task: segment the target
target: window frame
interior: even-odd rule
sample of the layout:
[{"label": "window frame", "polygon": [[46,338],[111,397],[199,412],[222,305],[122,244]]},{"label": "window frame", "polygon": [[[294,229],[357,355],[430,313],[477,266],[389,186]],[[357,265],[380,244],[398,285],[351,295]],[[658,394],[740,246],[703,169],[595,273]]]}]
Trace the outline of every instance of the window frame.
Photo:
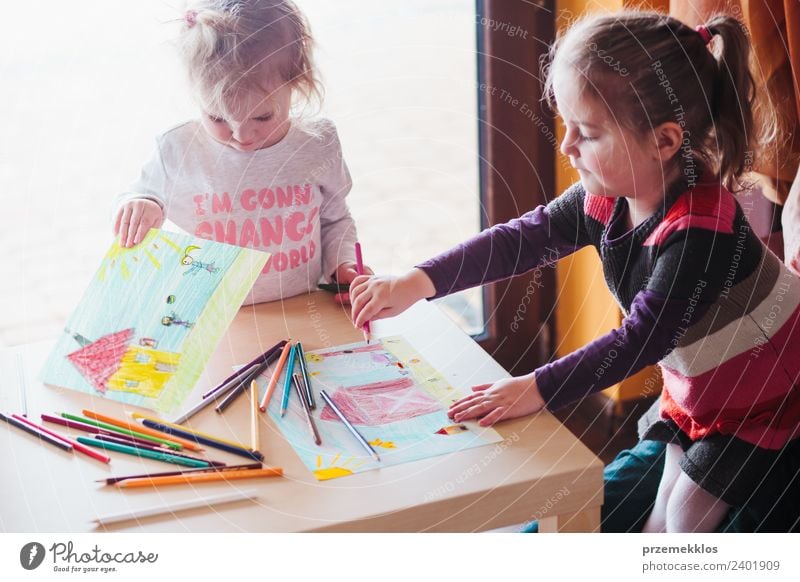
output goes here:
[{"label": "window frame", "polygon": [[[478,123],[481,230],[495,224],[506,222],[552,199],[555,187],[555,148],[545,135],[555,136],[554,117],[541,102],[542,86],[539,63],[555,37],[555,1],[549,0],[536,2],[500,0],[476,0]],[[483,288],[484,332],[473,338],[513,375],[528,373],[545,363],[553,352],[556,277],[554,268],[540,270],[534,287],[530,273],[488,285]],[[537,126],[520,112],[522,101],[536,111],[542,124]],[[518,26],[525,36],[508,34],[512,26]]]}]

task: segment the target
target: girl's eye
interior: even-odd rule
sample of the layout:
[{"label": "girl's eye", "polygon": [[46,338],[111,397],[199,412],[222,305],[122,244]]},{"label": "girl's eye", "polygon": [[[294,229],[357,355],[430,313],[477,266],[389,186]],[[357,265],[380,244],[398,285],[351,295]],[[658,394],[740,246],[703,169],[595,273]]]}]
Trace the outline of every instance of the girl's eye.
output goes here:
[{"label": "girl's eye", "polygon": [[254,120],[261,122],[265,122],[269,121],[273,118],[273,114],[269,114],[267,115],[266,115],[254,118]]},{"label": "girl's eye", "polygon": [[581,141],[586,141],[588,142],[593,141],[598,138],[594,137],[585,136],[581,134],[579,134],[579,139],[583,140]]},{"label": "girl's eye", "polygon": [[208,115],[208,117],[212,122],[217,123],[224,123],[224,119],[210,115]]}]

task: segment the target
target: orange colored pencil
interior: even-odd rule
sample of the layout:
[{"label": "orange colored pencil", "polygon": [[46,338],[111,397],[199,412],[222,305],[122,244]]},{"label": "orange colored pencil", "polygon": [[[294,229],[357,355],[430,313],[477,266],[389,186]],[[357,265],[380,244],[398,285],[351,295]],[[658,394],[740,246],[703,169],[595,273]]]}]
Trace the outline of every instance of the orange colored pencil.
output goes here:
[{"label": "orange colored pencil", "polygon": [[275,388],[290,351],[292,343],[290,340],[284,347],[281,354],[269,383],[267,389],[259,407],[262,412],[265,412]]},{"label": "orange colored pencil", "polygon": [[130,423],[125,421],[119,420],[88,410],[82,410],[85,416],[94,420],[102,422],[151,436],[161,438],[182,445],[184,448],[195,451],[202,451],[203,449],[193,442],[176,437],[171,436],[165,437],[164,433],[145,427],[137,423]]},{"label": "orange colored pencil", "polygon": [[136,488],[167,485],[182,484],[188,484],[246,479],[266,477],[275,477],[284,475],[282,467],[264,467],[266,468],[260,469],[206,473],[186,473],[178,475],[159,477],[149,477],[130,479],[118,482],[116,486],[122,488]]}]

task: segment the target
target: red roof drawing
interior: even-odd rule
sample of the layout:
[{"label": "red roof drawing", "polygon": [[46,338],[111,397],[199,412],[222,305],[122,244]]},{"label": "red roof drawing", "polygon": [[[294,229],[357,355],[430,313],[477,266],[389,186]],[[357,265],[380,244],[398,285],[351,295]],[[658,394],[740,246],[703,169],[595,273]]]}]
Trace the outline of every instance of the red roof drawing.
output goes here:
[{"label": "red roof drawing", "polygon": [[122,359],[128,348],[129,343],[134,334],[134,329],[130,328],[104,336],[88,345],[66,356],[80,372],[99,392],[103,393],[107,392],[107,382],[117,371],[120,367]]}]

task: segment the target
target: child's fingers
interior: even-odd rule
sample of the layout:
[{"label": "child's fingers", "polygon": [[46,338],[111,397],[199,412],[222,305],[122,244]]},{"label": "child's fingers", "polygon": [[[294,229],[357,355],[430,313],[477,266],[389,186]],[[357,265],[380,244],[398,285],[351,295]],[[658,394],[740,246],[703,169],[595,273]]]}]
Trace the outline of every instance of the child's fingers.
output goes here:
[{"label": "child's fingers", "polygon": [[483,395],[481,394],[474,393],[463,397],[451,404],[450,409],[451,410],[466,403],[477,399]]},{"label": "child's fingers", "polygon": [[454,414],[453,419],[458,422],[465,420],[468,420],[480,417],[486,415],[494,409],[494,404],[487,400],[481,400],[469,407]]},{"label": "child's fingers", "polygon": [[366,283],[370,280],[370,276],[362,275],[354,278],[350,283],[350,290],[351,300],[355,300],[355,299],[361,292],[365,291],[367,287]]},{"label": "child's fingers", "polygon": [[462,399],[453,404],[448,411],[448,415],[453,418],[462,413],[485,401],[486,400],[480,397],[483,395],[473,394]]},{"label": "child's fingers", "polygon": [[[363,306],[358,312],[354,321],[357,328],[364,327],[365,323],[375,318],[375,316],[377,309],[373,304],[370,298]],[[362,294],[361,299],[365,298]]]},{"label": "child's fingers", "polygon": [[130,204],[126,204],[121,210],[119,225],[120,246],[124,247],[128,245],[127,244],[128,229],[130,222],[131,209]]},{"label": "child's fingers", "polygon": [[134,236],[133,242],[133,246],[137,245],[144,239],[146,235],[149,231],[152,226],[152,221],[148,221],[142,220],[139,225]]},{"label": "child's fingers", "polygon": [[120,230],[120,224],[124,211],[124,207],[122,207],[117,210],[114,220],[113,233],[115,237],[119,234]]},{"label": "child's fingers", "polygon": [[142,218],[142,210],[140,205],[134,203],[131,213],[130,222],[128,230],[127,243],[126,245],[131,247],[135,245],[136,234],[140,226]]},{"label": "child's fingers", "polygon": [[479,423],[480,426],[490,426],[497,422],[498,422],[507,418],[508,408],[503,406],[499,406],[501,407],[496,408],[480,420]]},{"label": "child's fingers", "polygon": [[350,295],[347,291],[342,293],[338,293],[334,295],[334,301],[342,305],[348,306],[351,305]]},{"label": "child's fingers", "polygon": [[485,384],[477,385],[472,387],[472,390],[475,392],[483,391],[493,386],[495,384],[493,383],[487,383]]},{"label": "child's fingers", "polygon": [[368,289],[360,293],[354,298],[351,291],[351,301],[353,305],[353,320],[357,327],[362,327],[368,321],[375,318],[385,307],[382,302],[375,295],[372,289]]}]

